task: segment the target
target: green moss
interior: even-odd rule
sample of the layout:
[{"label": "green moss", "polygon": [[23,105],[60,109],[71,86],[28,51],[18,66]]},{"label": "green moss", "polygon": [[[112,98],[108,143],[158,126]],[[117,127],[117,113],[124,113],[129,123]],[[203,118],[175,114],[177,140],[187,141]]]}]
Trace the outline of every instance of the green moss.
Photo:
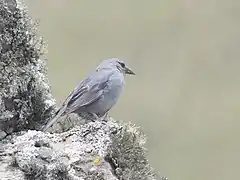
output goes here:
[{"label": "green moss", "polygon": [[46,118],[51,116],[51,112],[46,113],[47,109],[53,105],[53,101],[46,76],[45,62],[39,59],[43,54],[45,45],[41,37],[37,35],[36,31],[37,23],[32,20],[27,14],[26,10],[21,7],[19,1],[13,0],[0,0],[0,129],[6,132],[18,131],[26,129],[37,129],[46,119]]},{"label": "green moss", "polygon": [[155,180],[156,178],[155,173],[153,169],[149,164],[146,158],[146,150],[143,146],[146,140],[145,136],[139,129],[134,126],[130,124],[125,124],[118,130],[116,134],[112,134],[111,139],[112,139],[112,143],[108,150],[109,154],[105,158],[111,165],[115,175],[120,179],[125,180]]}]

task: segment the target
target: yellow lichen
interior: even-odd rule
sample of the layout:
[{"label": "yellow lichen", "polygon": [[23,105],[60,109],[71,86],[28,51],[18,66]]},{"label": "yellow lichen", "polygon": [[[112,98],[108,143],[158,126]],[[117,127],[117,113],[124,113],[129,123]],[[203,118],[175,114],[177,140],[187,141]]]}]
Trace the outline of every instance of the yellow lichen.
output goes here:
[{"label": "yellow lichen", "polygon": [[97,156],[94,160],[94,162],[93,160],[94,165],[100,165],[100,160],[101,160],[99,156]]}]

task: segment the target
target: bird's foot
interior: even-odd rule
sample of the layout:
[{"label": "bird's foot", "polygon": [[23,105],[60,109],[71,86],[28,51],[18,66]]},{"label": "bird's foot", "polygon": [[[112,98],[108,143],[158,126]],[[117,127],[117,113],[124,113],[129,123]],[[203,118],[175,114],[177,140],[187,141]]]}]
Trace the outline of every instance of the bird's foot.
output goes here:
[{"label": "bird's foot", "polygon": [[94,120],[91,121],[107,121],[108,113],[104,114],[102,117],[100,117],[96,114],[94,113],[90,113],[93,115],[94,119]]},{"label": "bird's foot", "polygon": [[93,113],[91,113],[94,118],[91,119],[93,122],[99,120],[99,116],[97,114]]},{"label": "bird's foot", "polygon": [[101,121],[103,121],[107,122],[108,118],[108,113],[106,113],[101,117]]}]

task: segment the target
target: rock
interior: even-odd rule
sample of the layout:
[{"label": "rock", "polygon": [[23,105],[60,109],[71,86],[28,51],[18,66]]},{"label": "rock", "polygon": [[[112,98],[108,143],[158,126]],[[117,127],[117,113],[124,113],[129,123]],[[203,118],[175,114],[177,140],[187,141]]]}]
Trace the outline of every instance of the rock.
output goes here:
[{"label": "rock", "polygon": [[0,130],[0,140],[4,139],[7,135],[7,133],[3,131]]},{"label": "rock", "polygon": [[0,130],[10,133],[14,131],[19,131],[29,129],[39,129],[48,119],[52,117],[54,110],[55,101],[52,97],[46,73],[45,61],[40,59],[44,52],[44,44],[42,38],[36,34],[36,23],[27,15],[26,10],[18,0],[0,0],[0,80]]},{"label": "rock", "polygon": [[109,118],[107,122],[101,121],[90,122],[76,127],[66,132],[50,134],[32,130],[26,131],[19,133],[14,133],[4,140],[1,145],[2,149],[0,155],[1,162],[0,169],[0,180],[5,178],[14,179],[16,171],[19,179],[54,180],[64,179],[65,180],[79,179],[114,180],[120,179],[143,180],[156,180],[156,175],[153,169],[149,165],[146,158],[144,145],[144,138],[143,134],[130,124],[120,124]]}]

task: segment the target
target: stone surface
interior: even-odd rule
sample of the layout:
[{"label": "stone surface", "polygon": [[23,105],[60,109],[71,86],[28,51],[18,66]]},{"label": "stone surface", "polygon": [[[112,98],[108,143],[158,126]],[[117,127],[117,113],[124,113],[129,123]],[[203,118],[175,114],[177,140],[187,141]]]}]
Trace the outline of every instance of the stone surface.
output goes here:
[{"label": "stone surface", "polygon": [[0,77],[0,130],[1,130],[8,134],[12,133],[14,131],[19,131],[25,129],[39,129],[44,122],[51,117],[54,109],[55,101],[51,95],[46,73],[45,62],[41,58],[44,52],[44,44],[41,37],[36,34],[36,23],[27,15],[26,10],[19,1],[13,0],[0,0]]},{"label": "stone surface", "polygon": [[8,134],[4,131],[1,131],[0,129],[0,140],[4,139],[7,135]]},{"label": "stone surface", "polygon": [[0,179],[16,179],[55,180],[62,179],[67,180],[78,179],[115,180],[119,179],[142,180],[153,180],[157,179],[153,170],[149,165],[146,158],[144,145],[145,139],[143,134],[130,124],[121,125],[109,117],[108,122],[102,121],[89,122],[76,127],[66,132],[49,134],[39,131],[31,130],[11,134],[1,142],[0,157]]}]

